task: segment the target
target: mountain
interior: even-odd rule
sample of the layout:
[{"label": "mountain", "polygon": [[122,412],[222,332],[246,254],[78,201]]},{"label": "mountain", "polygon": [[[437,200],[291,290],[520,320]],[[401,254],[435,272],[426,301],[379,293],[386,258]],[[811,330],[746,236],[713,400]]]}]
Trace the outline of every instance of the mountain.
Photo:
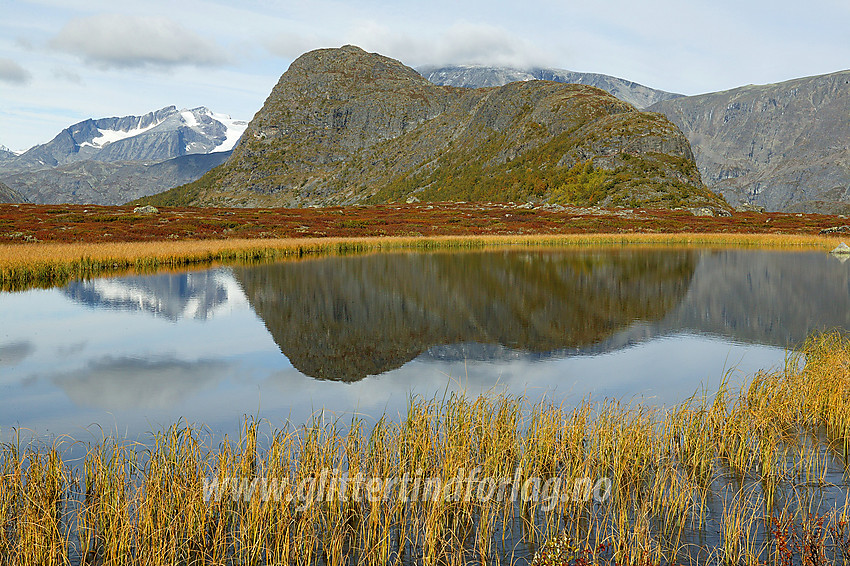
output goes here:
[{"label": "mountain", "polygon": [[103,162],[95,160],[81,161],[57,167],[15,173],[4,178],[5,182],[16,187],[18,192],[27,195],[32,202],[43,204],[84,204],[117,205],[148,195],[154,194],[195,180],[214,167],[224,163],[231,154],[231,151],[206,154],[193,154],[151,163],[132,161]]},{"label": "mountain", "polygon": [[418,69],[423,77],[436,84],[448,86],[474,88],[502,86],[514,81],[547,80],[561,83],[582,84],[597,87],[638,108],[643,109],[663,100],[675,99],[682,95],[650,88],[640,84],[604,74],[575,72],[567,70],[550,68],[534,68],[522,69],[476,65],[453,65],[440,67],[425,67]]},{"label": "mountain", "polygon": [[21,154],[7,158],[0,151],[0,179],[36,203],[73,203],[118,204],[195,180],[211,168],[222,163],[230,154],[248,123],[202,108],[178,111],[176,107],[171,106],[144,115],[84,120],[65,129],[47,143],[36,146]]},{"label": "mountain", "polygon": [[92,160],[108,162],[125,161],[158,161],[191,154],[203,154],[219,151],[229,151],[234,147],[247,123],[232,119],[228,116],[215,113],[204,107],[178,111],[174,105],[140,116],[117,117],[85,120],[63,130],[48,143],[35,146],[19,156],[11,166],[19,170],[57,166],[79,161]]},{"label": "mountain", "polygon": [[226,164],[207,173],[199,181],[143,200],[152,204],[242,206],[297,206],[388,202],[402,200],[529,200],[583,204],[668,207],[712,205],[725,208],[725,202],[702,186],[687,139],[671,122],[659,114],[645,113],[597,88],[544,81],[517,82],[491,89],[464,89],[434,85],[414,70],[393,59],[347,46],[307,52],[292,63],[248,126],[242,140]]},{"label": "mountain", "polygon": [[27,202],[27,199],[19,192],[9,187],[2,183],[0,183],[0,203],[16,203]]},{"label": "mountain", "polygon": [[850,70],[825,75],[808,77],[775,84],[743,87],[721,92],[680,98],[656,103],[649,110],[663,113],[683,131],[691,143],[702,178],[709,188],[724,195],[733,204],[748,202],[763,206],[769,210],[785,210],[843,212],[850,207]]},{"label": "mountain", "polygon": [[0,165],[7,162],[17,157],[17,154],[5,146],[0,145]]}]

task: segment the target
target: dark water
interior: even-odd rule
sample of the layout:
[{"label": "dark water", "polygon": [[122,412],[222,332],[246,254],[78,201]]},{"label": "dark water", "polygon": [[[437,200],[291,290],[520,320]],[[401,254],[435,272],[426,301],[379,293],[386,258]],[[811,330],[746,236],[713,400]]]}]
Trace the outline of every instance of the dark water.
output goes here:
[{"label": "dark water", "polygon": [[568,403],[610,397],[661,404],[678,403],[703,387],[711,391],[724,377],[741,382],[758,369],[782,366],[787,351],[817,329],[850,328],[850,267],[825,254],[748,251],[661,251],[609,249],[572,251],[501,251],[474,253],[384,254],[151,276],[121,277],[73,283],[63,288],[0,295],[0,439],[17,427],[39,435],[101,436],[101,430],[136,436],[183,419],[208,425],[213,431],[235,431],[242,415],[257,415],[275,425],[302,423],[319,410],[340,416],[356,410],[370,417],[403,411],[411,393],[433,398],[454,390],[511,392],[537,400],[544,395]]}]

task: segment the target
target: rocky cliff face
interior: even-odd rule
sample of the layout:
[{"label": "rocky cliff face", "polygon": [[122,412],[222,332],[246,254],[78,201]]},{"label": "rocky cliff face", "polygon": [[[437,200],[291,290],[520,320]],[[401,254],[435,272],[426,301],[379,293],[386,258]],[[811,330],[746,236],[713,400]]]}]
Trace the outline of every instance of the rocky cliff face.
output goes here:
[{"label": "rocky cliff face", "polygon": [[646,108],[657,102],[677,98],[682,95],[650,88],[640,84],[604,74],[575,72],[561,69],[541,68],[518,69],[477,65],[454,65],[439,67],[426,67],[419,69],[420,73],[431,82],[439,85],[474,88],[502,86],[511,82],[535,80],[546,80],[562,83],[590,85],[601,89],[638,108]]},{"label": "rocky cliff face", "polygon": [[350,46],[309,52],[292,63],[251,123],[227,164],[210,172],[197,182],[148,200],[155,204],[251,206],[266,205],[300,206],[384,202],[414,198],[422,200],[533,200],[582,204],[649,206],[726,205],[702,185],[687,140],[676,127],[661,115],[642,112],[597,88],[542,81],[515,83],[494,89],[463,89],[437,86],[395,60]]},{"label": "rocky cliff face", "polygon": [[15,203],[28,202],[26,198],[22,194],[15,190],[14,190],[2,183],[0,183],[0,203]]},{"label": "rocky cliff face", "polygon": [[827,75],[804,78],[771,85],[749,86],[722,92],[681,98],[658,103],[650,109],[662,113],[679,126],[691,142],[703,181],[713,190],[721,193],[733,204],[748,202],[763,206],[769,210],[798,210],[836,212],[850,204],[850,70]]}]

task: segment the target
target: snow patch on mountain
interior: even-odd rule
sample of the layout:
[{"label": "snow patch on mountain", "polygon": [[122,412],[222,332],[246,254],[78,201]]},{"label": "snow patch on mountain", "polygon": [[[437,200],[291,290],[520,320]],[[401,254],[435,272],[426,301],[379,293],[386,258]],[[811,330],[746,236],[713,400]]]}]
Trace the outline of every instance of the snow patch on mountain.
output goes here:
[{"label": "snow patch on mountain", "polygon": [[107,145],[142,134],[157,126],[162,122],[155,122],[145,127],[132,128],[128,130],[118,130],[102,129],[98,128],[99,136],[92,139],[91,142],[82,142],[79,147],[92,147],[97,149],[101,149]]},{"label": "snow patch on mountain", "polygon": [[19,151],[13,150],[4,145],[0,145],[0,153],[10,153],[16,156],[20,155],[25,152],[23,151]]},{"label": "snow patch on mountain", "polygon": [[223,124],[226,128],[226,139],[220,144],[214,148],[213,152],[222,152],[232,150],[248,126],[248,122],[244,120],[234,120],[229,115],[213,112],[208,109],[204,108],[209,116],[215,120]]},{"label": "snow patch on mountain", "polygon": [[[193,111],[184,109],[180,111],[180,115],[185,123],[186,126],[193,128],[199,126],[199,123],[195,117]],[[205,108],[201,108],[197,110],[206,110]]]}]

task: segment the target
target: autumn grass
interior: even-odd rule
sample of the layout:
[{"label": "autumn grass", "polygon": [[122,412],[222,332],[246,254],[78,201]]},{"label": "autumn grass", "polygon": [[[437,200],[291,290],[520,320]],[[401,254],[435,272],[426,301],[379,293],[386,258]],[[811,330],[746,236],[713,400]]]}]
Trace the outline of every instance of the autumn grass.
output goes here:
[{"label": "autumn grass", "polygon": [[839,239],[819,236],[760,234],[582,234],[572,235],[399,237],[221,240],[62,244],[58,243],[0,244],[0,290],[12,290],[60,285],[72,280],[133,271],[148,273],[163,269],[212,264],[219,262],[243,262],[270,261],[320,255],[329,255],[402,250],[473,249],[510,246],[561,247],[635,245],[652,246],[747,247],[774,249],[832,249],[839,243]]},{"label": "autumn grass", "polygon": [[[215,441],[205,428],[182,423],[155,434],[144,446],[109,437],[87,448],[83,463],[63,461],[63,444],[22,446],[20,440],[0,446],[0,565],[101,564],[190,565],[509,564],[536,556],[537,565],[597,564],[646,565],[682,563],[751,564],[845,564],[850,562],[847,487],[850,441],[850,339],[838,333],[813,337],[778,370],[759,373],[737,391],[726,385],[710,395],[703,391],[673,408],[587,399],[575,406],[495,394],[473,397],[457,394],[435,399],[411,398],[405,415],[385,415],[369,424],[358,416],[342,421],[316,417],[313,421],[276,428],[247,417],[236,438]],[[509,485],[522,486],[519,498],[490,496],[490,478],[508,478]],[[210,485],[227,485],[229,478],[253,489],[210,497]],[[590,497],[592,480],[610,478],[610,497]],[[410,478],[385,489],[380,478]],[[302,490],[305,485],[335,485],[335,489]],[[269,493],[259,479],[277,486]],[[334,482],[341,476],[365,481]],[[444,496],[432,496],[441,484]]]}]

